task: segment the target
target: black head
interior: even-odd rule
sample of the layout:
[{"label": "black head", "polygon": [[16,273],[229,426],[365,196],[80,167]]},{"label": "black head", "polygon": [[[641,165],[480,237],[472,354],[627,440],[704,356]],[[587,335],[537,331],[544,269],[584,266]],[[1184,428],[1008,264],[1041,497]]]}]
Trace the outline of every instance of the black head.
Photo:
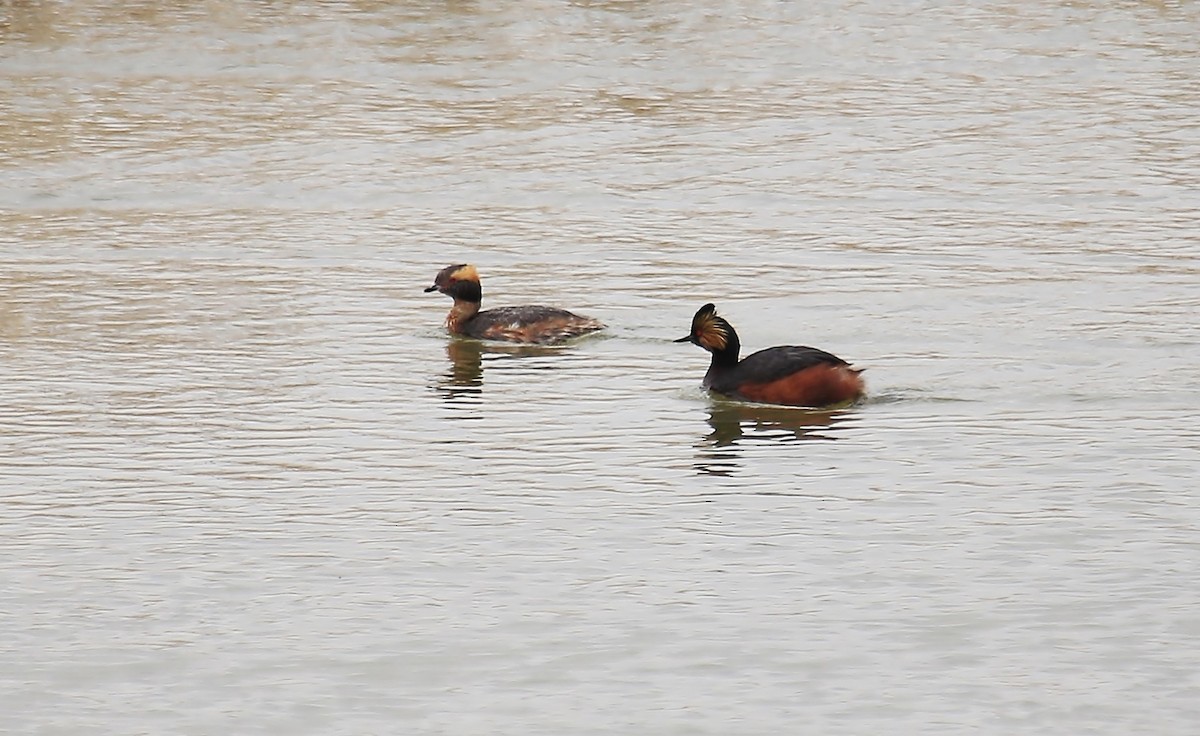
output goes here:
[{"label": "black head", "polygon": [[473,265],[467,264],[457,264],[442,269],[436,276],[433,284],[425,289],[426,293],[436,291],[443,293],[457,300],[481,302],[481,287],[478,273]]},{"label": "black head", "polygon": [[710,303],[701,307],[694,315],[690,333],[685,337],[675,340],[675,342],[691,342],[711,352],[723,352],[732,348],[736,351],[740,346],[736,333],[730,323],[716,315],[715,305]]}]

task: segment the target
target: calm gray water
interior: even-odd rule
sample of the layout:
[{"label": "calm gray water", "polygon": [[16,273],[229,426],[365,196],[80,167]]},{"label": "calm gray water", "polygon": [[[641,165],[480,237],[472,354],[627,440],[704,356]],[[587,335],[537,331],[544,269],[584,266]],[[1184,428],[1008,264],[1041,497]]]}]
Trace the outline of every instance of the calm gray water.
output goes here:
[{"label": "calm gray water", "polygon": [[[1114,734],[1195,734],[1200,720],[1200,223],[1200,5],[1176,2],[562,2],[94,2],[0,1],[0,608],[0,732],[16,734]],[[848,412],[825,415],[715,401],[698,389],[707,354],[676,343],[703,302],[715,302],[751,350],[787,342],[816,345],[866,367],[872,398]],[[604,319],[611,329],[567,348],[524,350],[450,341],[440,327],[450,300],[421,291],[445,264],[476,262],[488,305],[551,303]]]}]

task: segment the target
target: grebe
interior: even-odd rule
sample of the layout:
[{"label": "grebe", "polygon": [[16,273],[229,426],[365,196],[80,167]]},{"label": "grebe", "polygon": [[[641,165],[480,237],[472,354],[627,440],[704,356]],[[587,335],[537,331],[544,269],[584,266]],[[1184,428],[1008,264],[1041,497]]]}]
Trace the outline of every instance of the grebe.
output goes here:
[{"label": "grebe", "polygon": [[715,306],[710,303],[700,308],[694,316],[690,334],[674,342],[692,342],[712,353],[712,361],[701,385],[717,393],[756,402],[811,407],[825,407],[852,402],[864,396],[865,388],[860,369],[853,368],[845,361],[825,351],[805,346],[779,346],[758,351],[739,361],[740,341],[732,325],[716,314]]},{"label": "grebe", "polygon": [[444,323],[451,333],[480,339],[497,340],[523,343],[552,344],[602,329],[606,326],[600,321],[557,308],[533,305],[498,308],[480,311],[482,295],[479,276],[475,267],[469,264],[459,264],[445,267],[437,275],[432,286],[425,288],[425,292],[439,291],[453,298],[454,303]]}]

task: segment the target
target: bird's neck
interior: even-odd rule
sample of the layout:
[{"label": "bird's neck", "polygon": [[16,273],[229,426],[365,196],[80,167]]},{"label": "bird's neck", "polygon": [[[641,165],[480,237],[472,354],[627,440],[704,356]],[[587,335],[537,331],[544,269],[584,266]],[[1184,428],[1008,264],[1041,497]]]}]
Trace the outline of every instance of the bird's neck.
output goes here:
[{"label": "bird's neck", "polygon": [[470,301],[456,298],[446,318],[446,327],[452,332],[458,333],[462,331],[462,326],[480,311],[481,301]]},{"label": "bird's neck", "polygon": [[728,341],[725,348],[711,351],[711,359],[710,366],[704,378],[703,385],[710,387],[717,377],[730,371],[738,364],[740,347],[739,342],[734,338]]},{"label": "bird's neck", "polygon": [[720,349],[711,350],[712,359],[711,364],[711,368],[728,368],[734,366],[739,362],[740,346],[740,341],[736,333],[731,330],[727,334],[724,347]]}]

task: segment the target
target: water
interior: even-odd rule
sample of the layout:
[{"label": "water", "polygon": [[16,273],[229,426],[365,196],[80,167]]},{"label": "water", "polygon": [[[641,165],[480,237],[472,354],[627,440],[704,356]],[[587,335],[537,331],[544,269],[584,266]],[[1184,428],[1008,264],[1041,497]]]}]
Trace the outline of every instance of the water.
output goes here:
[{"label": "water", "polygon": [[[13,733],[708,733],[1192,733],[1200,717],[1197,513],[1200,266],[1199,10],[1184,3],[638,3],[85,3],[16,1],[0,4],[0,248],[0,427],[1,730]],[[817,345],[867,368],[871,399],[848,412],[818,413],[737,405],[701,393],[706,354],[672,342],[706,300],[715,302],[751,350],[786,342]],[[449,300],[421,291],[445,264],[477,263],[488,306],[545,302],[605,319],[610,330],[564,349],[503,348],[451,341],[439,328]]]}]

